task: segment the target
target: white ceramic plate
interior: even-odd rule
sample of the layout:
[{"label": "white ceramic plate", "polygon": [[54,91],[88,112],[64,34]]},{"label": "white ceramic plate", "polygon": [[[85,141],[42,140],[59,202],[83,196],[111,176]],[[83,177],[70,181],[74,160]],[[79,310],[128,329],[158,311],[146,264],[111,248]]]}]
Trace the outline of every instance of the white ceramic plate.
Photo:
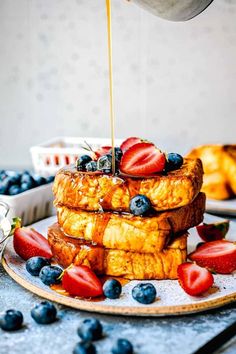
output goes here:
[{"label": "white ceramic plate", "polygon": [[207,199],[206,204],[206,210],[207,212],[219,215],[236,216],[236,199],[219,201],[217,200],[213,200]]},{"label": "white ceramic plate", "polygon": [[[132,281],[124,286],[122,296],[117,300],[106,299],[98,302],[94,301],[81,300],[74,298],[68,297],[52,290],[43,284],[38,277],[31,276],[25,269],[25,263],[20,257],[15,254],[11,239],[4,250],[2,263],[5,269],[12,278],[28,290],[42,297],[77,309],[108,314],[114,314],[136,316],[143,316],[178,315],[203,311],[222,306],[236,300],[236,274],[232,275],[214,275],[215,282],[213,288],[207,293],[199,297],[192,297],[187,295],[178,284],[178,281],[173,280],[151,281],[155,286],[157,291],[157,299],[153,304],[147,305],[143,305],[136,302],[131,295],[131,289],[140,281]],[[32,225],[36,230],[45,235],[47,234],[47,227],[55,221],[55,217],[51,217],[36,223]],[[197,235],[195,229],[191,229],[188,243],[190,252],[194,249],[197,243],[201,241]],[[231,240],[236,240],[236,223],[231,222],[230,230],[227,238]],[[209,223],[223,220],[215,216],[205,215],[205,222]]]}]

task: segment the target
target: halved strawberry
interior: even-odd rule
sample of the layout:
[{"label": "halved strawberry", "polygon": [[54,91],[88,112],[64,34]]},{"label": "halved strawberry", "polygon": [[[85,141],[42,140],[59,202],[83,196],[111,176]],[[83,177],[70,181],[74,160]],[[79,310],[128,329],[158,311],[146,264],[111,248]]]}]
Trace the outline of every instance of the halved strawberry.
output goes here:
[{"label": "halved strawberry", "polygon": [[178,271],[177,269],[179,283],[186,293],[192,296],[196,296],[201,294],[205,292],[213,285],[214,279],[212,275],[207,269],[200,267],[197,265],[193,263],[186,262],[178,266]]},{"label": "halved strawberry", "polygon": [[137,176],[142,176],[149,175],[154,173],[163,171],[166,161],[165,154],[155,147],[155,145],[151,143],[146,143],[142,142],[144,143],[139,143],[134,145],[127,150],[123,155],[121,160],[120,167],[121,172],[132,175]]},{"label": "halved strawberry", "polygon": [[94,297],[102,295],[103,291],[101,282],[90,268],[86,266],[73,266],[65,270],[63,275],[62,282],[62,286],[71,296],[90,297]]},{"label": "halved strawberry", "polygon": [[109,153],[109,151],[113,148],[110,146],[103,146],[101,147],[94,152],[95,156],[95,159],[97,159],[102,156],[108,153]]},{"label": "halved strawberry", "polygon": [[14,232],[13,240],[13,244],[15,251],[19,256],[25,260],[27,260],[32,257],[37,256],[39,256],[47,258],[51,258],[52,254],[51,249],[48,242],[46,238],[35,230],[30,228],[16,228]]},{"label": "halved strawberry", "polygon": [[219,240],[223,239],[226,235],[229,229],[229,222],[227,219],[226,221],[215,223],[209,224],[203,223],[202,225],[198,225],[196,228],[199,235],[203,240],[207,242],[212,241]]},{"label": "halved strawberry", "polygon": [[196,262],[199,265],[207,268],[217,273],[223,274],[227,274],[231,273],[236,270],[236,245],[232,242],[224,240],[218,240],[216,241],[208,242],[198,247],[196,251],[192,253],[188,256],[191,260]]},{"label": "halved strawberry", "polygon": [[121,149],[123,153],[127,150],[132,146],[138,143],[144,142],[143,141],[143,140],[137,137],[129,137],[131,138],[127,138],[125,141],[124,140],[120,146]]}]

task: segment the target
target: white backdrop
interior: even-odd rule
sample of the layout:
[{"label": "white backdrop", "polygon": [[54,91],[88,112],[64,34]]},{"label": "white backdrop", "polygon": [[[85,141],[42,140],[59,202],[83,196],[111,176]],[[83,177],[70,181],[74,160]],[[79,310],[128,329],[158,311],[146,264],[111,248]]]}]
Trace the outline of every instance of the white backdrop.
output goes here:
[{"label": "white backdrop", "polygon": [[[186,23],[173,23],[155,17],[130,2],[123,0],[113,0],[113,20],[116,133],[117,137],[137,135],[154,140],[163,150],[175,150],[183,153],[193,146],[201,143],[216,142],[236,142],[236,0],[215,0],[207,10],[196,18]],[[0,0],[0,167],[30,165],[29,146],[58,135],[79,136],[96,136],[105,137],[109,135],[109,121],[105,0]]]}]

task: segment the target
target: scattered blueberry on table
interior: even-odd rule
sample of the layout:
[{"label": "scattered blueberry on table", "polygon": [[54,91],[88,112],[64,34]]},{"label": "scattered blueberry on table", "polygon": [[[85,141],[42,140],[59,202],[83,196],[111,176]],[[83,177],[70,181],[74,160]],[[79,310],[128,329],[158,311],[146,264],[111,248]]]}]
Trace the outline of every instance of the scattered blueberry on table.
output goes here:
[{"label": "scattered blueberry on table", "polygon": [[135,196],[130,200],[129,209],[130,207],[130,211],[133,215],[137,216],[146,214],[151,208],[151,203],[149,199],[145,195],[139,194]]},{"label": "scattered blueberry on table", "polygon": [[102,334],[103,330],[102,326],[99,320],[91,318],[87,318],[89,319],[86,319],[82,322],[77,331],[78,334],[80,338],[84,341],[90,342],[93,341],[98,340],[102,338]]},{"label": "scattered blueberry on table", "polygon": [[105,296],[106,297],[110,299],[118,299],[120,296],[122,291],[122,287],[119,281],[115,279],[109,279],[104,283],[103,287],[103,291]]},{"label": "scattered blueberry on table", "polygon": [[138,302],[144,304],[149,304],[154,302],[156,298],[156,290],[154,286],[150,283],[141,283],[137,285],[132,289],[132,297]]},{"label": "scattered blueberry on table", "polygon": [[45,266],[40,270],[39,277],[40,279],[44,284],[50,286],[48,285],[58,284],[61,282],[60,277],[63,271],[61,267],[55,266],[47,265],[49,266]]},{"label": "scattered blueberry on table", "polygon": [[13,331],[17,330],[21,328],[23,323],[23,316],[21,312],[13,309],[10,309],[0,315],[0,327],[2,330],[9,331]]},{"label": "scattered blueberry on table", "polygon": [[50,176],[46,178],[29,172],[30,171],[23,171],[22,173],[14,171],[8,170],[1,170],[0,173],[0,194],[12,196],[17,195],[28,190],[53,182],[54,178],[54,176]]},{"label": "scattered blueberry on table", "polygon": [[56,321],[57,317],[57,310],[53,303],[47,301],[43,301],[35,306],[31,311],[31,317],[39,324],[50,324]]},{"label": "scattered blueberry on table", "polygon": [[26,261],[26,269],[30,274],[34,276],[38,276],[41,270],[44,266],[46,266],[50,265],[50,260],[44,257],[34,256],[36,257],[32,257]]},{"label": "scattered blueberry on table", "polygon": [[126,339],[121,338],[116,341],[116,342],[113,346],[111,351],[112,353],[113,354],[133,354],[133,347],[131,343]]},{"label": "scattered blueberry on table", "polygon": [[96,354],[97,352],[95,347],[92,343],[88,342],[85,342],[83,341],[79,343],[78,342],[73,351],[73,354]]}]

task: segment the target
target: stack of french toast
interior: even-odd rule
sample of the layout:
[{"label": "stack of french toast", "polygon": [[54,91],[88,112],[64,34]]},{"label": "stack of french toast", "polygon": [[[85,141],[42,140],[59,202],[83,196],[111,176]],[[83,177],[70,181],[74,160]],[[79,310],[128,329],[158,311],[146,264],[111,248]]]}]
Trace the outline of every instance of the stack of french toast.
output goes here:
[{"label": "stack of french toast", "polygon": [[223,200],[235,197],[236,193],[236,145],[202,145],[195,148],[189,152],[188,157],[193,158],[200,158],[203,164],[204,172],[202,191],[206,193],[207,197],[211,199]]},{"label": "stack of french toast", "polygon": [[[67,267],[71,264],[89,266],[96,274],[133,279],[177,279],[177,267],[186,261],[188,229],[202,222],[205,206],[205,195],[201,192],[203,172],[201,160],[186,158],[180,168],[172,171],[158,173],[143,177],[132,176],[125,174],[118,174],[106,173],[99,171],[92,172],[80,171],[74,166],[62,168],[56,175],[53,189],[57,211],[57,222],[48,229],[48,238],[54,257],[63,267]],[[130,210],[130,202],[138,196],[149,198],[151,205],[149,212],[142,215],[135,215]]]}]

